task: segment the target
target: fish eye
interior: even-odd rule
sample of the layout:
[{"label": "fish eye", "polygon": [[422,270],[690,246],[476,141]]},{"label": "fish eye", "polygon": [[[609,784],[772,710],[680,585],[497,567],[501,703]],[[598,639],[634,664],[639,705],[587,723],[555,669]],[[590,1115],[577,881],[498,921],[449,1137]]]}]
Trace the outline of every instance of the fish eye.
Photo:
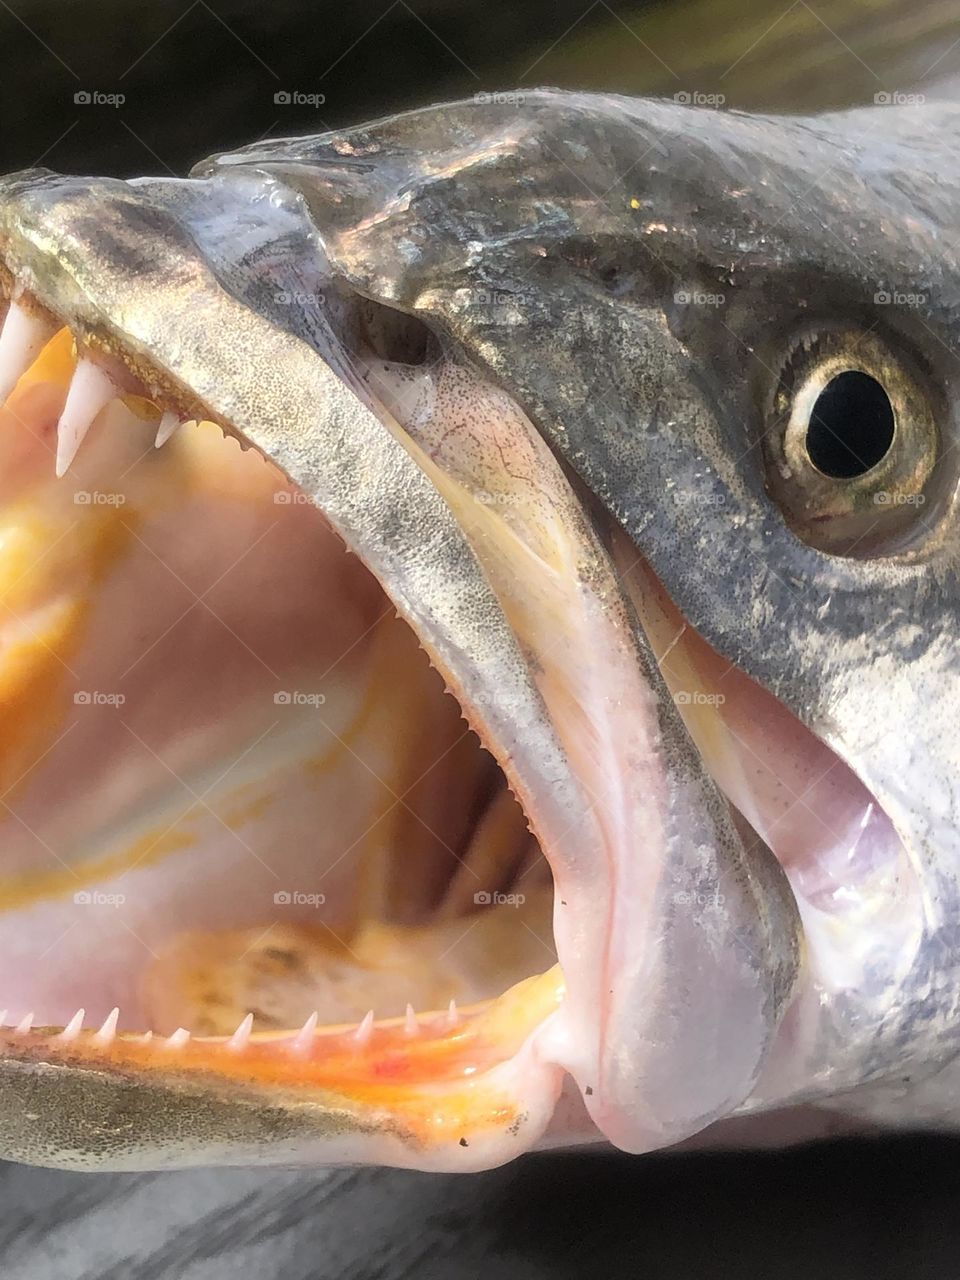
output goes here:
[{"label": "fish eye", "polygon": [[838,479],[850,479],[866,474],[887,455],[895,436],[896,420],[890,398],[881,382],[870,374],[858,369],[847,369],[834,375],[818,395],[810,410],[804,445],[811,463],[824,475]]},{"label": "fish eye", "polygon": [[882,554],[905,544],[930,515],[931,481],[939,450],[938,412],[933,393],[907,354],[897,351],[876,333],[852,330],[805,331],[794,342],[783,362],[767,412],[763,438],[767,488],[795,532],[806,542],[835,554],[859,555]]}]

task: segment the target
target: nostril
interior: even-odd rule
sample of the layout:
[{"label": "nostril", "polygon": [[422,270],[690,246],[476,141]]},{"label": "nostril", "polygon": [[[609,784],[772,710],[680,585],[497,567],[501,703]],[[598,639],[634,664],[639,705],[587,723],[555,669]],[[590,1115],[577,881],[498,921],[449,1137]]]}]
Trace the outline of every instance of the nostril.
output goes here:
[{"label": "nostril", "polygon": [[370,299],[361,299],[357,301],[356,334],[369,349],[373,356],[389,362],[407,365],[421,365],[427,362],[433,336],[428,326],[414,316]]}]

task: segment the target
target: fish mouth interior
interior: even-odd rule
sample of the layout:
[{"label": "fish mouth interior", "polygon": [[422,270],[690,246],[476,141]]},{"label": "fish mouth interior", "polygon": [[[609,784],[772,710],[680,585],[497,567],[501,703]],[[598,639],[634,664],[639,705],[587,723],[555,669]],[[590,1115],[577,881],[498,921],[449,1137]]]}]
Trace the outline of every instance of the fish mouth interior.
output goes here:
[{"label": "fish mouth interior", "polygon": [[154,447],[162,410],[134,390],[119,393],[100,412],[64,479],[53,478],[57,426],[76,367],[75,343],[64,328],[48,341],[0,411],[0,563],[5,637],[0,962],[6,1018],[70,1052],[148,1053],[159,1039],[242,1045],[267,1055],[292,1043],[319,1047],[336,1070],[401,1048],[427,1075],[463,1053],[488,1066],[510,1052],[557,1003],[562,990],[552,932],[553,886],[549,867],[501,768],[465,722],[458,704],[373,575],[349,552],[318,507],[264,458],[209,422],[183,423],[161,449]]}]

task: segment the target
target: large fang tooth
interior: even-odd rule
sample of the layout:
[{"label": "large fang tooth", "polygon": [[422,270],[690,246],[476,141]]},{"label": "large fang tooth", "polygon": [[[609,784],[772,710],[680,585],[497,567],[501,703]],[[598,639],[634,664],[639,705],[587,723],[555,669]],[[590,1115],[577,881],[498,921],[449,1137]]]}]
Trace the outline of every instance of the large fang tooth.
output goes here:
[{"label": "large fang tooth", "polygon": [[298,1053],[304,1053],[312,1046],[317,1025],[319,1020],[318,1013],[314,1012],[308,1018],[301,1029],[291,1042],[291,1049]]},{"label": "large fang tooth", "polygon": [[459,1021],[459,1015],[455,999],[451,998],[449,1002],[446,1018],[446,1023],[448,1027],[453,1028],[457,1026]]},{"label": "large fang tooth", "polygon": [[5,1009],[0,1012],[0,1028],[4,1027],[6,1020],[8,1011]]},{"label": "large fang tooth", "polygon": [[77,1038],[81,1032],[85,1015],[85,1010],[81,1008],[75,1014],[59,1035],[59,1039],[64,1042],[70,1042]]},{"label": "large fang tooth", "polygon": [[34,1014],[31,1012],[26,1015],[16,1027],[15,1029],[18,1034],[26,1034],[31,1030],[34,1018]]},{"label": "large fang tooth", "polygon": [[78,362],[58,425],[58,438],[56,464],[56,477],[62,477],[69,468],[84,438],[97,415],[119,393],[109,376],[92,361],[84,358]]},{"label": "large fang tooth", "polygon": [[93,1037],[93,1042],[98,1045],[105,1047],[110,1045],[115,1038],[117,1025],[119,1016],[119,1008],[114,1007],[99,1030]]},{"label": "large fang tooth", "polygon": [[372,1034],[374,1022],[374,1012],[371,1008],[358,1026],[354,1035],[356,1042],[361,1046],[366,1046],[370,1041]]},{"label": "large fang tooth", "polygon": [[411,1036],[418,1033],[419,1027],[414,1008],[412,1004],[408,1003],[406,1007],[404,1030],[407,1035]]},{"label": "large fang tooth", "polygon": [[158,428],[155,443],[157,449],[161,448],[171,437],[180,425],[180,420],[178,415],[170,411],[167,411],[162,414]]},{"label": "large fang tooth", "polygon": [[249,1042],[254,1021],[252,1013],[248,1013],[227,1042],[226,1047],[231,1050],[238,1052],[243,1050]]},{"label": "large fang tooth", "polygon": [[56,326],[25,311],[19,304],[12,302],[0,333],[0,405],[6,400],[20,378],[37,357],[45,344],[54,334]]},{"label": "large fang tooth", "polygon": [[178,1050],[182,1048],[190,1041],[191,1037],[190,1031],[184,1028],[180,1027],[166,1039],[164,1047],[173,1050]]}]

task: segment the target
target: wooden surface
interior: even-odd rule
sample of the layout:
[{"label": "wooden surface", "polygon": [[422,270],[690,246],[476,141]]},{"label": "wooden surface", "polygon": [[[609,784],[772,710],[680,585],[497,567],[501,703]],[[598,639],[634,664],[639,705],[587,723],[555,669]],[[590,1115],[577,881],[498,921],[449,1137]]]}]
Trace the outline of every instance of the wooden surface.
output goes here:
[{"label": "wooden surface", "polygon": [[5,1280],[215,1280],[237,1276],[263,1280],[500,1280],[560,1280],[631,1277],[655,1280],[953,1280],[960,1272],[960,1139],[911,1138],[848,1140],[788,1152],[639,1158],[599,1155],[530,1157],[490,1174],[445,1177],[388,1171],[194,1171],[157,1175],[84,1175],[0,1165],[0,1276]]}]

